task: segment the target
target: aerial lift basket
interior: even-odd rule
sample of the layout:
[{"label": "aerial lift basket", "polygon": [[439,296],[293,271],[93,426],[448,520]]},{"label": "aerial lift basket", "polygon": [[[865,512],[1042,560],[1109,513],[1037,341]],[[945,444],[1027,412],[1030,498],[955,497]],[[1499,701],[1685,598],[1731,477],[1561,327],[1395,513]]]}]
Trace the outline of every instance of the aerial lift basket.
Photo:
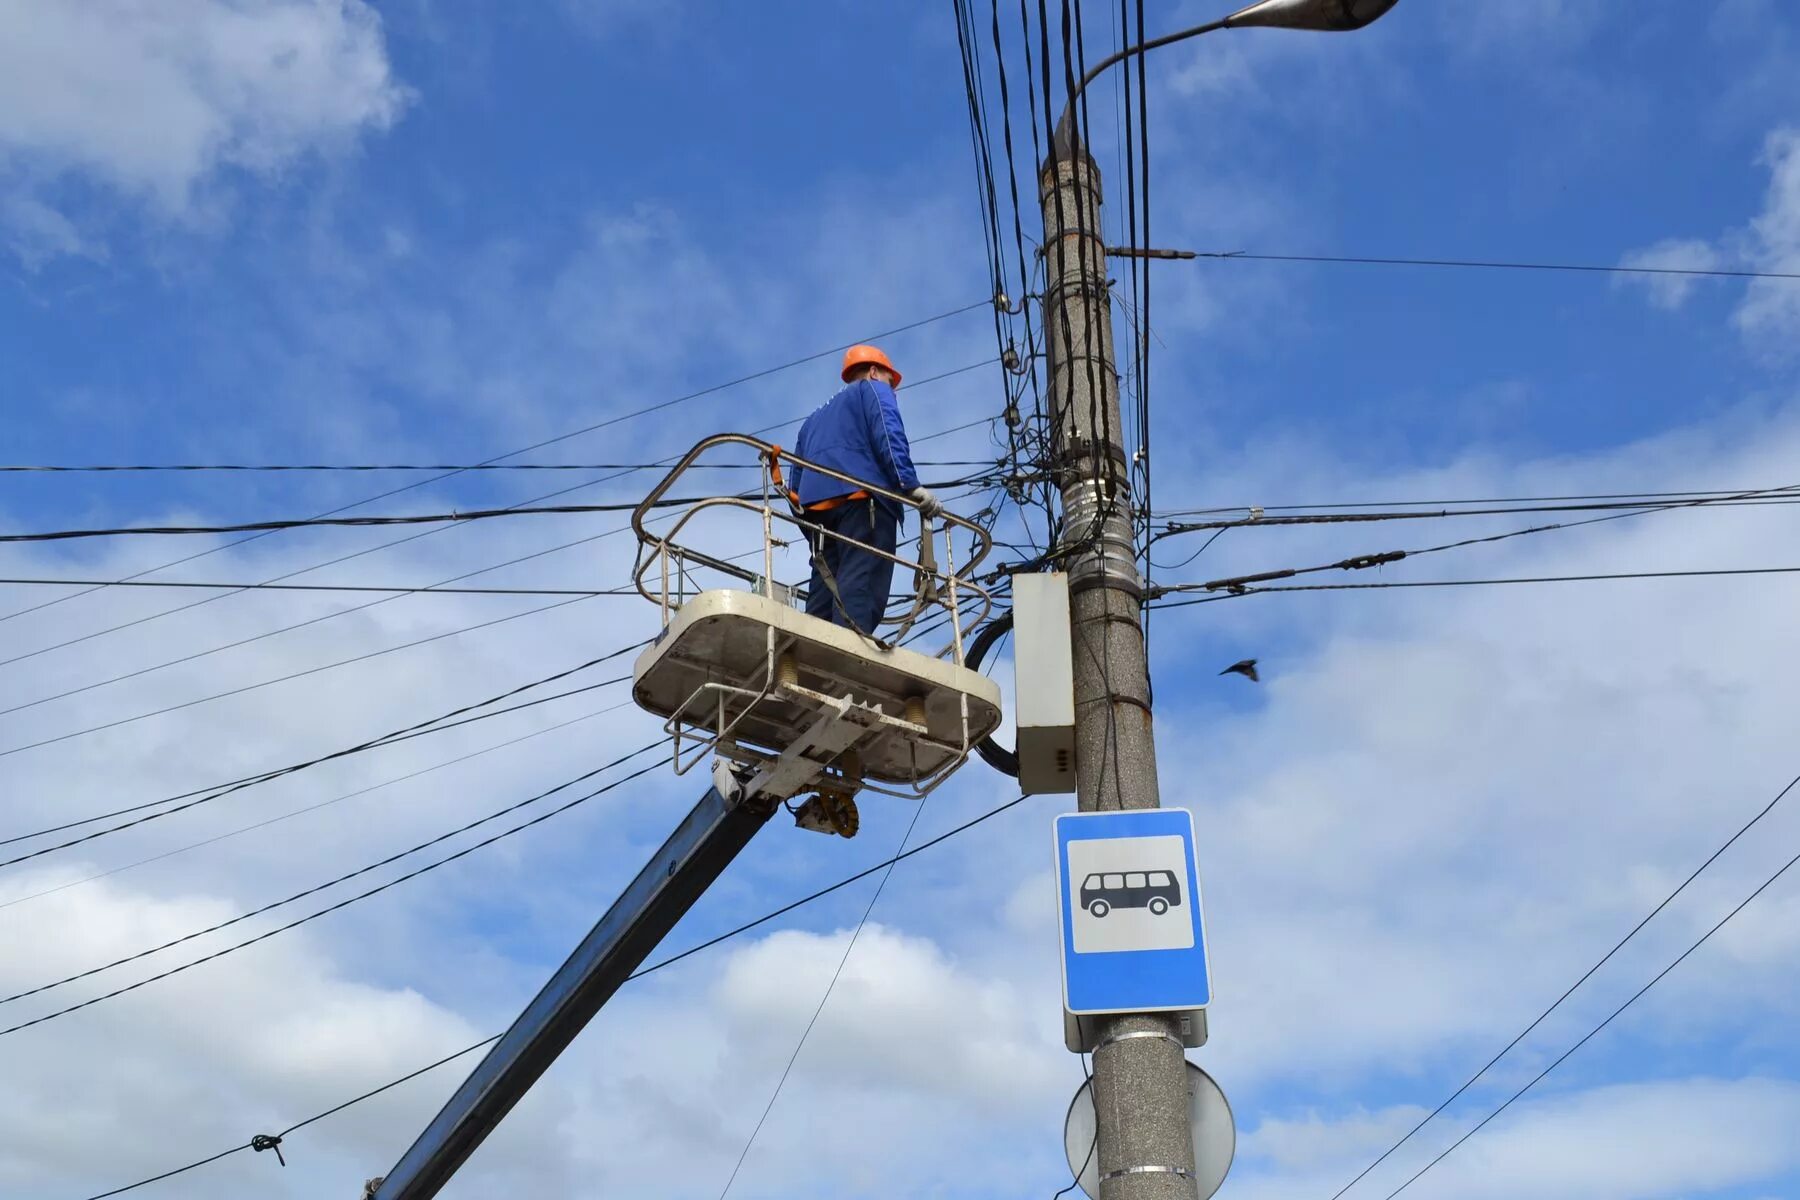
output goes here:
[{"label": "aerial lift basket", "polygon": [[[662,612],[663,630],[634,666],[634,700],[665,721],[677,774],[712,755],[733,766],[746,791],[776,800],[815,790],[835,804],[862,790],[921,797],[948,777],[1002,720],[998,686],[963,663],[964,634],[986,619],[993,599],[972,574],[992,548],[986,530],[945,512],[941,526],[920,516],[916,559],[909,541],[891,554],[812,526],[782,493],[781,461],[832,477],[918,513],[913,499],[810,463],[749,435],[719,434],[698,442],[638,507],[631,518],[640,543],[633,582]],[[909,609],[868,634],[810,616],[794,604],[800,588],[776,580],[777,563],[809,574],[811,538],[833,538],[891,559],[899,572],[911,571],[915,593]],[[758,467],[760,491],[669,501],[670,488],[697,466]],[[739,532],[718,549],[702,541],[702,527],[736,520]],[[940,631],[945,643],[934,655],[893,643],[916,629],[914,641]],[[760,542],[747,552],[728,553],[746,541],[745,521],[759,525]],[[724,449],[737,451],[737,464],[699,461]]]}]

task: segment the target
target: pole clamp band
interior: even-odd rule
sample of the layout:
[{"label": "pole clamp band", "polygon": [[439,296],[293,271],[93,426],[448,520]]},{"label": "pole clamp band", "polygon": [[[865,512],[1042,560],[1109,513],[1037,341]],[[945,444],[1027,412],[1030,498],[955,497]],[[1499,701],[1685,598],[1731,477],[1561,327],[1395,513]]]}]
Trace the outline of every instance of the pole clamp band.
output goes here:
[{"label": "pole clamp band", "polygon": [[1195,1173],[1187,1168],[1173,1166],[1151,1165],[1141,1165],[1114,1169],[1101,1175],[1099,1181],[1103,1182],[1133,1175],[1149,1174],[1172,1175],[1191,1180],[1195,1178]]},{"label": "pole clamp band", "polygon": [[1186,1045],[1181,1039],[1165,1031],[1142,1030],[1114,1033],[1096,1042],[1092,1052],[1096,1053],[1108,1046],[1121,1042],[1142,1039],[1158,1039],[1168,1041],[1185,1055]]}]

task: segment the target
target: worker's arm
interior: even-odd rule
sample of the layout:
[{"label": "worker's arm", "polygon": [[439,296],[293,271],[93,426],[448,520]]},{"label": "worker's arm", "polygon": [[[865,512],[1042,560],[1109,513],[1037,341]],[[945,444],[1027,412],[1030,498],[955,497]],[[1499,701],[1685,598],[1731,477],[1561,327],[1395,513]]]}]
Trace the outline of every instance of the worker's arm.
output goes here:
[{"label": "worker's arm", "polygon": [[902,494],[908,494],[922,485],[910,456],[910,446],[900,414],[894,390],[887,384],[865,379],[861,385],[865,390],[871,441],[878,460],[889,474],[885,485]]}]

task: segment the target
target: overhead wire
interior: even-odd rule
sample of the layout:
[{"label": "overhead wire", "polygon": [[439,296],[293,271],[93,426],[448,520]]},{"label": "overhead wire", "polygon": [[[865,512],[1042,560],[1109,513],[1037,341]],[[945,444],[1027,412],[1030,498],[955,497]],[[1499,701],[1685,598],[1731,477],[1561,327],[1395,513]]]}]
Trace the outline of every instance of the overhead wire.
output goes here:
[{"label": "overhead wire", "polygon": [[[626,982],[647,976],[757,928],[888,868],[894,864],[930,849],[1024,803],[1029,797],[1022,795],[997,806],[925,842],[715,936],[633,972]],[[502,1035],[498,1033],[285,1128],[278,1136],[283,1137],[494,1043]],[[245,1141],[229,1149],[89,1197],[85,1200],[102,1200],[191,1171],[253,1147]]]},{"label": "overhead wire", "polygon": [[[433,464],[353,463],[301,464],[270,463],[142,464],[0,464],[0,473],[140,473],[163,472],[185,473],[328,472],[448,471],[462,473],[490,471],[579,471],[602,470],[642,471],[668,465],[663,462],[553,463],[513,463],[493,462],[466,464],[444,463]],[[697,464],[689,469],[751,471],[759,469],[755,464]],[[914,460],[917,466],[983,465],[979,461],[943,460]]]},{"label": "overhead wire", "polygon": [[[534,689],[567,678],[649,644],[641,640],[571,667],[514,687],[496,695],[401,728],[357,744],[279,768],[91,816],[27,833],[0,838],[0,847],[159,806],[192,799],[192,804],[184,804],[103,832],[80,838],[49,849],[62,849],[186,809],[335,760],[468,723],[456,720]],[[0,862],[0,869],[25,859],[17,858]],[[497,716],[517,709],[507,709],[486,716]]]},{"label": "overhead wire", "polygon": [[454,595],[542,596],[636,596],[636,589],[462,588],[423,585],[407,586],[297,584],[207,581],[155,581],[134,579],[24,578],[0,578],[0,585],[17,586],[108,587],[248,591],[323,592]]},{"label": "overhead wire", "polygon": [[[35,987],[0,996],[0,1005],[34,996],[162,952],[260,916],[375,871],[547,799],[663,746],[663,739],[659,739],[560,784],[503,807],[402,850],[285,897],[155,945]],[[348,903],[373,896],[390,884],[344,901]],[[295,928],[298,922],[283,928]]]},{"label": "overhead wire", "polygon": [[1741,576],[1782,575],[1800,573],[1800,566],[1675,570],[1497,578],[1402,581],[1300,585],[1246,586],[1241,590],[1172,601],[1157,601],[1150,606],[1157,609],[1170,609],[1239,598],[1249,595],[1280,593],[1420,588],[1446,588],[1503,585]]},{"label": "overhead wire", "polygon": [[[36,699],[17,707],[26,708],[145,675],[158,670],[247,645],[284,633],[319,624],[342,616],[364,611],[400,598],[401,594],[389,594],[364,603],[309,618],[231,642],[167,660],[142,668]],[[568,542],[509,559],[497,564],[460,574],[418,590],[422,592],[437,590],[441,583],[446,585],[562,551],[630,531],[633,527],[628,523]],[[114,632],[153,620],[157,617],[187,610],[223,597],[215,596],[152,615],[131,620],[94,633],[79,636],[57,644],[0,661],[0,667],[44,653],[76,644],[107,633]],[[308,671],[298,672],[252,686],[257,687],[283,682],[340,666],[347,665],[375,655],[367,655],[347,659]],[[239,689],[205,697],[187,704],[151,711],[114,724],[119,724],[161,715],[167,712],[209,700],[236,694],[240,691],[253,689]],[[920,443],[951,435],[987,423],[992,419],[983,419],[969,422],[915,439]],[[916,387],[967,372],[985,364],[985,361],[932,376],[910,386]],[[72,737],[76,737],[113,726],[107,725],[94,727],[66,735],[61,739],[52,739],[15,749],[27,749]],[[556,608],[560,604],[551,604],[514,615],[523,616]],[[596,594],[614,594],[610,592],[597,593],[579,592],[573,600],[587,599]],[[390,648],[376,653],[386,653],[424,643],[416,642]],[[775,426],[766,427],[759,433],[766,433],[793,423],[789,421]],[[371,551],[363,551],[332,562],[339,562]],[[485,625],[467,626],[458,632],[467,632]],[[677,461],[680,456],[676,454],[669,459],[670,464]],[[277,576],[283,579],[303,572],[293,572],[286,576]],[[0,751],[0,758],[13,751]],[[483,624],[498,624],[498,620]],[[393,545],[398,543],[389,542],[383,545]],[[418,594],[416,591],[402,594]],[[510,617],[501,620],[514,619]]]},{"label": "overhead wire", "polygon": [[776,1103],[813,1030],[824,1011],[867,923],[910,839],[925,805],[922,801],[915,805],[895,855],[888,863],[847,942],[846,946],[820,999],[803,1030],[769,1098],[719,1195],[719,1200],[725,1200]]},{"label": "overhead wire", "polygon": [[10,897],[0,903],[1,910],[129,871],[212,845],[414,779],[633,706],[630,700],[588,712],[419,769],[414,770],[221,833],[32,892]]},{"label": "overhead wire", "polygon": [[[1368,509],[1421,507],[1434,509],[1478,505],[1525,505],[1580,501],[1609,501],[1683,499],[1701,497],[1723,497],[1734,493],[1776,491],[1780,489],[1735,487],[1719,489],[1594,493],[1449,499],[1443,498],[1295,504],[1276,504],[1221,506],[1202,508],[1159,510],[1154,514],[1160,518],[1256,510],[1267,512],[1294,512],[1311,510]],[[1494,511],[1519,511],[1511,508]]]},{"label": "overhead wire", "polygon": [[[446,578],[419,590],[431,591],[504,568],[631,531],[631,525],[627,523],[594,534]],[[133,619],[2,660],[0,666],[9,665],[208,604],[224,597],[211,597]],[[241,641],[214,648],[207,653],[235,648],[258,640],[373,608],[399,598],[385,595],[376,600],[281,627]],[[274,577],[274,583],[442,531],[443,526],[360,550],[329,561]],[[985,360],[923,379],[909,385],[913,389],[985,366]],[[987,422],[981,419],[913,439],[919,444],[966,430]],[[757,430],[753,436],[771,433],[797,423],[804,418],[793,418]],[[606,479],[592,481],[533,498],[529,503],[556,497]],[[668,457],[659,465],[669,466],[680,460],[680,453]],[[158,666],[193,660],[202,655],[190,655]],[[129,577],[135,579],[147,572]]]},{"label": "overhead wire", "polygon": [[1155,595],[1195,591],[1222,591],[1239,594],[1251,585],[1314,573],[1338,570],[1361,570],[1451,550],[1498,542],[1520,537],[1672,511],[1795,491],[1800,484],[1765,491],[1740,493],[1718,499],[1706,498],[1627,509],[1581,520],[1543,524],[1409,550],[1398,550],[1353,556],[1330,563],[1243,575],[1191,585],[1184,584],[1161,588]]},{"label": "overhead wire", "polygon": [[[135,991],[257,944],[384,892],[466,857],[471,854],[538,825],[661,767],[661,763],[653,763],[535,816],[515,826],[508,828],[434,861],[395,877],[367,890],[345,898],[318,910],[244,940],[112,990],[76,1003],[0,1029],[1,1038],[89,1008],[101,1003]],[[567,787],[591,778],[599,772],[620,764],[616,762],[588,772],[567,784],[552,789],[546,796]],[[663,744],[659,739],[619,760],[621,762],[658,748]],[[307,895],[320,889],[313,889],[300,895]]]},{"label": "overhead wire", "polygon": [[1800,280],[1800,273],[1752,270],[1585,264],[1557,262],[1505,261],[1438,258],[1418,258],[1281,254],[1264,254],[1241,251],[1219,252],[1179,251],[1173,257],[1211,260],[1382,266],[1396,266],[1629,275],[1763,279],[1768,280]]},{"label": "overhead wire", "polygon": [[1759,886],[1632,995],[1453,1143],[1386,1196],[1383,1200],[1393,1200],[1508,1109],[1583,1046],[1607,1027],[1709,940],[1800,861],[1800,854],[1796,854],[1762,882]]},{"label": "overhead wire", "polygon": [[527,609],[500,617],[448,630],[410,641],[303,669],[219,692],[96,724],[72,731],[0,749],[0,758],[69,741],[81,737],[235,696],[424,645],[587,601],[592,597],[575,597]]},{"label": "overhead wire", "polygon": [[1333,1195],[1329,1200],[1339,1200],[1359,1182],[1378,1167],[1465,1093],[1547,1019],[1739,840],[1773,811],[1800,783],[1800,776],[1796,776],[1673,889],[1503,1048],[1483,1065],[1449,1096]]},{"label": "overhead wire", "polygon": [[[857,343],[853,342],[817,352],[694,391],[647,407],[590,424],[484,460],[482,466],[492,464],[674,406],[738,386],[839,353]],[[385,491],[318,514],[327,517],[461,474],[457,469]],[[969,312],[984,305],[985,301],[968,304],[870,336],[878,339],[919,328]],[[243,538],[147,569],[137,575],[147,575],[267,536],[274,530]],[[0,615],[0,622],[64,602],[84,593],[78,593]]]}]

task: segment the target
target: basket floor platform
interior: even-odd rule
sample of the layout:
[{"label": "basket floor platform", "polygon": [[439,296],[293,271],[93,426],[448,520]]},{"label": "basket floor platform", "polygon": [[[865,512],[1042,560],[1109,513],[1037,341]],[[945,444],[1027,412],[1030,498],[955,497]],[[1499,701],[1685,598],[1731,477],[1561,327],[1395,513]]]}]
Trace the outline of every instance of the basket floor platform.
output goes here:
[{"label": "basket floor platform", "polygon": [[634,699],[640,707],[667,720],[672,731],[740,762],[768,764],[784,756],[805,758],[822,768],[853,746],[863,780],[913,788],[933,784],[1001,723],[1001,697],[997,685],[979,672],[902,648],[881,650],[857,634],[751,591],[724,589],[701,593],[682,604],[656,642],[641,653],[634,666]]}]

